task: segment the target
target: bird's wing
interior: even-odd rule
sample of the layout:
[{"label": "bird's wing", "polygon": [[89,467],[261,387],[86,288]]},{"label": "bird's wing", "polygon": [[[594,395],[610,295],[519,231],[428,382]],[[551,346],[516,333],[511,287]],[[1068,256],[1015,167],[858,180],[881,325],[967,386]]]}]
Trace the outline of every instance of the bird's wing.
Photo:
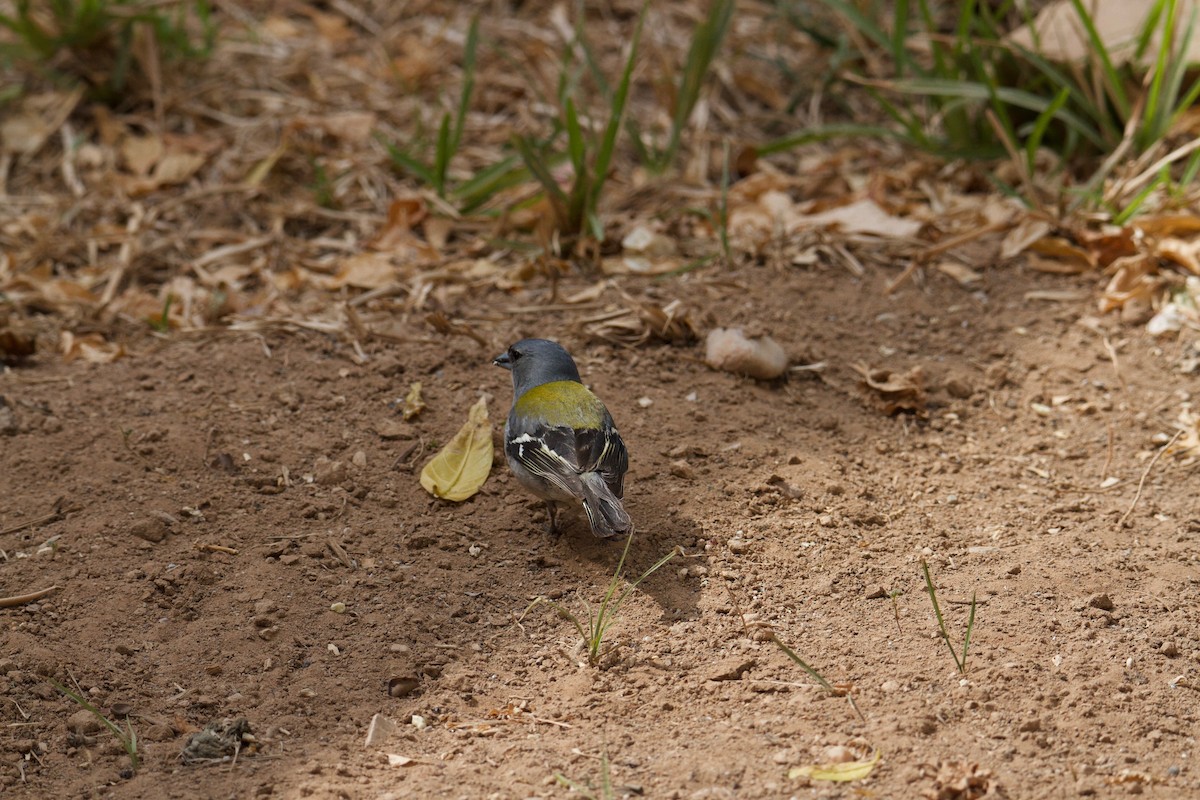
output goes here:
[{"label": "bird's wing", "polygon": [[611,425],[611,419],[604,428],[578,430],[571,427],[548,427],[540,437],[527,432],[513,432],[506,441],[506,453],[517,460],[529,470],[562,490],[575,494],[579,491],[579,474],[586,472],[598,472],[617,498],[623,496],[623,478],[628,466],[628,454],[620,435]]}]

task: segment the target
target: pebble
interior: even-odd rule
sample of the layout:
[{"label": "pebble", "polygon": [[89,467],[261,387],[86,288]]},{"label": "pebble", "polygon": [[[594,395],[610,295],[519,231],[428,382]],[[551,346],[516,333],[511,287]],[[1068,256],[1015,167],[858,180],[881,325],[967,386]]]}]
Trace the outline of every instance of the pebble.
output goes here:
[{"label": "pebble", "polygon": [[728,546],[731,552],[735,554],[744,554],[750,550],[749,542],[740,538],[733,538],[728,541]]},{"label": "pebble", "polygon": [[687,480],[695,479],[695,471],[687,461],[682,459],[671,462],[669,468],[671,474],[676,477]]},{"label": "pebble", "polygon": [[1109,595],[1102,593],[1092,594],[1087,600],[1085,604],[1089,607],[1099,609],[1105,611],[1114,611],[1115,605]]},{"label": "pebble", "polygon": [[167,525],[160,519],[153,517],[146,517],[135,522],[130,526],[129,531],[134,536],[153,543],[163,542],[168,533]]},{"label": "pebble", "polygon": [[822,761],[825,763],[846,763],[856,760],[856,754],[852,749],[843,745],[826,746],[822,752]]},{"label": "pebble", "polygon": [[88,735],[98,733],[101,728],[101,724],[95,715],[85,709],[81,709],[67,718],[66,727],[69,732],[81,735]]}]

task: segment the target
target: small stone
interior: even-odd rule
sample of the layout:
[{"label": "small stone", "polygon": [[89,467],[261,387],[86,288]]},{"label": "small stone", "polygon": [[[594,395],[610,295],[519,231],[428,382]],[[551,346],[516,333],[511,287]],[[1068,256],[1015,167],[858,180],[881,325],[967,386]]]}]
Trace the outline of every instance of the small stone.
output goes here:
[{"label": "small stone", "polygon": [[822,752],[822,759],[823,763],[847,763],[856,760],[857,756],[852,749],[843,745],[826,746]]},{"label": "small stone", "polygon": [[1041,720],[1037,718],[1033,718],[1020,724],[1019,731],[1024,732],[1039,732],[1042,728]]},{"label": "small stone", "polygon": [[400,676],[389,679],[388,684],[388,693],[390,697],[397,698],[407,697],[419,688],[420,682],[418,678],[414,676]]},{"label": "small stone", "polygon": [[331,604],[330,609],[333,613],[338,614],[344,614],[346,610],[346,606],[344,602],[337,601]]},{"label": "small stone", "polygon": [[735,554],[743,554],[750,551],[750,544],[746,540],[739,538],[733,538],[728,541],[728,546],[731,552]]},{"label": "small stone", "polygon": [[653,405],[653,401],[649,396],[644,396],[639,398],[637,402],[640,408],[648,408]]},{"label": "small stone", "polygon": [[101,724],[97,718],[96,715],[85,709],[81,709],[69,717],[66,723],[67,730],[72,733],[80,735],[91,735],[99,732],[101,728]]},{"label": "small stone", "polygon": [[740,680],[744,674],[756,665],[756,659],[741,656],[731,656],[716,663],[708,670],[708,680],[713,681],[725,681]]},{"label": "small stone", "polygon": [[834,526],[834,519],[832,515],[827,514],[823,514],[818,518],[818,522],[820,526],[828,528]]},{"label": "small stone", "polygon": [[347,472],[345,464],[339,461],[333,461],[324,456],[317,458],[313,468],[313,480],[319,485],[336,485],[345,481],[347,477]]},{"label": "small stone", "polygon": [[376,713],[371,719],[364,745],[367,747],[374,747],[383,744],[395,731],[397,727],[395,721],[384,715]]},{"label": "small stone", "polygon": [[952,377],[945,382],[944,386],[947,393],[952,397],[959,399],[965,399],[970,397],[973,393],[973,389],[967,381],[957,377]]},{"label": "small stone", "polygon": [[1101,593],[1090,595],[1086,603],[1088,607],[1099,609],[1105,611],[1114,611],[1115,605],[1109,595]]},{"label": "small stone", "polygon": [[153,543],[158,543],[163,541],[166,537],[168,533],[167,525],[160,519],[153,517],[146,517],[135,522],[130,526],[129,531],[132,535]]},{"label": "small stone", "polygon": [[356,467],[365,467],[367,464],[367,457],[365,452],[361,450],[354,452],[350,462]]},{"label": "small stone", "polygon": [[1167,640],[1161,643],[1159,650],[1161,654],[1169,658],[1174,658],[1178,656],[1180,652],[1176,643],[1174,640]]},{"label": "small stone", "polygon": [[695,471],[687,461],[683,459],[671,462],[669,469],[671,474],[676,477],[686,480],[692,480],[695,476]]},{"label": "small stone", "polygon": [[900,686],[899,682],[893,679],[890,679],[883,682],[879,688],[885,693],[893,693],[900,690]]}]

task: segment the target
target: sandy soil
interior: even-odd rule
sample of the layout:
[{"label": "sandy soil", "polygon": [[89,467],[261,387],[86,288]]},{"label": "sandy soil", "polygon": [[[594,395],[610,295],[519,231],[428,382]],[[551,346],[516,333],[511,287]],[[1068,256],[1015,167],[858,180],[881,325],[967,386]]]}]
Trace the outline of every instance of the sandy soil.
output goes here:
[{"label": "sandy soil", "polygon": [[[0,610],[0,784],[10,797],[565,797],[556,775],[598,790],[608,774],[614,797],[696,798],[1189,796],[1200,791],[1194,768],[1200,635],[1195,468],[1166,455],[1151,463],[1196,381],[1178,371],[1180,349],[1107,321],[1089,328],[1085,305],[1048,306],[1024,299],[1029,288],[1095,288],[1091,282],[993,270],[973,292],[938,274],[887,295],[885,274],[758,267],[709,278],[702,269],[669,287],[720,322],[768,328],[798,363],[825,362],[827,368],[768,385],[707,369],[701,346],[617,348],[580,337],[570,315],[503,316],[477,323],[490,345],[460,338],[367,346],[363,365],[343,343],[314,334],[132,337],[129,357],[105,366],[43,358],[0,375],[0,575],[5,596],[58,586],[47,598]],[[632,454],[627,506],[640,528],[628,558],[634,576],[676,546],[685,552],[646,580],[620,607],[599,666],[589,666],[573,626],[546,606],[524,611],[540,595],[579,612],[598,605],[622,546],[593,540],[578,519],[557,539],[545,532],[545,515],[498,463],[482,492],[462,505],[434,500],[417,485],[420,466],[454,433],[481,392],[491,395],[492,421],[502,420],[512,396],[507,374],[488,363],[508,342],[527,335],[560,336],[619,422]],[[901,372],[920,365],[929,391],[924,417],[881,414],[858,389],[857,362]],[[235,759],[184,766],[179,754],[194,732],[217,718],[246,718],[254,736]],[[877,752],[882,756],[864,784],[835,784],[788,778],[790,768]],[[952,639],[960,645],[972,595],[979,601],[964,678],[941,639],[919,565],[928,560]],[[135,775],[116,737],[49,681],[79,687],[99,710],[137,732],[142,765]],[[770,640],[770,631],[856,702],[828,695]],[[481,298],[496,311],[545,299],[538,287]],[[405,424],[397,400],[421,380],[429,408]],[[397,725],[380,743],[363,744],[376,713]],[[631,279],[624,286],[653,297],[664,285]]]}]

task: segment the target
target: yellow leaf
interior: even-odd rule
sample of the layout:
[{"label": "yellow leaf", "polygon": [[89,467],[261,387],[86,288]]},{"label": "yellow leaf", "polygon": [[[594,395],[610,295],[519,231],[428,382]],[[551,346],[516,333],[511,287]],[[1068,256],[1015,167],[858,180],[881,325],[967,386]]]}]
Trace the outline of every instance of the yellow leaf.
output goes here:
[{"label": "yellow leaf", "polygon": [[788,771],[789,779],[807,778],[813,780],[845,782],[863,779],[871,772],[880,759],[881,753],[877,750],[872,758],[867,760],[827,764],[823,765],[810,765],[795,767]]},{"label": "yellow leaf", "polygon": [[414,382],[411,386],[404,400],[404,408],[402,413],[405,420],[410,420],[420,414],[426,406],[421,395],[422,386],[421,382]]},{"label": "yellow leaf", "polygon": [[420,480],[422,487],[436,497],[459,502],[467,499],[475,494],[487,479],[493,459],[492,433],[487,411],[487,397],[482,397],[470,410],[468,420],[451,441],[422,468]]}]

